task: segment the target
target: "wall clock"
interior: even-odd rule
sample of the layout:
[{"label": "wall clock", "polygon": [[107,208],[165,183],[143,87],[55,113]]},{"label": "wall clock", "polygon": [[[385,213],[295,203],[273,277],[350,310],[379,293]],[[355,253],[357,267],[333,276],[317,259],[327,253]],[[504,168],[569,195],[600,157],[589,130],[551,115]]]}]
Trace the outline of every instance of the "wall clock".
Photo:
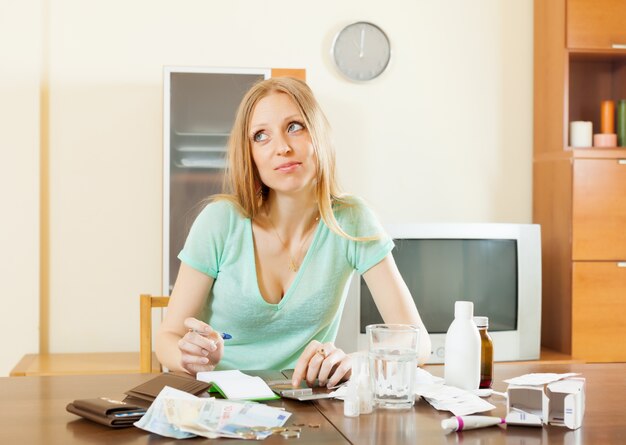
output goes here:
[{"label": "wall clock", "polygon": [[332,44],[331,53],[334,61],[339,71],[350,79],[356,81],[367,81],[378,77],[386,68],[390,60],[391,50],[389,39],[383,30],[374,24],[367,22],[357,22],[344,27],[336,36]]}]

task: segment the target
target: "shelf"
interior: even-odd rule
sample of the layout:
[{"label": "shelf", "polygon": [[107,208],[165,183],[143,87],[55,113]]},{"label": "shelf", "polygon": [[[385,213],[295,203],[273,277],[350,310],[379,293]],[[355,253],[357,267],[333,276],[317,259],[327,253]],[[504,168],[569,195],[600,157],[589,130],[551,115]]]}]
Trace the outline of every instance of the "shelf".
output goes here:
[{"label": "shelf", "polygon": [[569,49],[569,53],[570,61],[581,61],[604,62],[608,62],[626,60],[626,49]]},{"label": "shelf", "polygon": [[187,133],[175,132],[172,137],[172,162],[175,167],[182,169],[217,169],[222,170],[226,168],[226,155],[229,133]]},{"label": "shelf", "polygon": [[171,146],[173,152],[196,153],[226,153],[229,135],[228,133],[178,133],[176,132],[172,134]]},{"label": "shelf", "polygon": [[622,99],[626,99],[626,50],[586,50],[584,51],[570,51],[569,67],[567,121],[591,121],[594,134],[599,132],[600,126],[600,111],[602,100],[612,100],[616,103]]},{"label": "shelf", "polygon": [[181,158],[180,161],[175,163],[175,166],[181,168],[191,168],[214,169],[225,169],[227,164],[225,159],[188,158]]},{"label": "shelf", "polygon": [[231,134],[227,132],[183,132],[173,131],[173,135],[177,136],[186,137],[190,137],[211,138],[228,138]]},{"label": "shelf", "polygon": [[227,150],[226,147],[218,146],[183,146],[179,147],[174,147],[175,151],[183,153],[226,153]]},{"label": "shelf", "polygon": [[571,148],[570,146],[569,150],[571,150],[574,158],[594,158],[611,159],[626,158],[626,147],[599,147],[579,148],[581,147]]}]

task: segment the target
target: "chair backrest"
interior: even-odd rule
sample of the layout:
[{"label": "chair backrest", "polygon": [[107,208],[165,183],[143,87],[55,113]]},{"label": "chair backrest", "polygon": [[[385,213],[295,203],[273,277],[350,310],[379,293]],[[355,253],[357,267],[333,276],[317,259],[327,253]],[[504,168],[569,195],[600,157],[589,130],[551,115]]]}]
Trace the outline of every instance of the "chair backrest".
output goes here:
[{"label": "chair backrest", "polygon": [[140,297],[140,369],[142,373],[148,373],[152,372],[152,308],[163,308],[168,306],[169,298],[168,296],[153,296],[149,294],[142,294]]}]

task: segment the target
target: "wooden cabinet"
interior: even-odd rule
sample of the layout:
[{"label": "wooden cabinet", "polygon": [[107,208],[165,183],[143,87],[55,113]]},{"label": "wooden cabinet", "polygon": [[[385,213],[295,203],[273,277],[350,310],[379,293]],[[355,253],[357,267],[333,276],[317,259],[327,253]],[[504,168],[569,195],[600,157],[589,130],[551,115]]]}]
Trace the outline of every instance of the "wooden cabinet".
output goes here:
[{"label": "wooden cabinet", "polygon": [[586,260],[608,261],[626,260],[626,159],[575,159],[573,165],[574,172],[573,177],[573,250],[572,257],[573,261]]},{"label": "wooden cabinet", "polygon": [[626,319],[623,315],[626,311],[626,262],[574,262],[573,266],[572,325],[572,356],[577,357],[582,357],[589,361],[623,361],[626,356]]},{"label": "wooden cabinet", "polygon": [[626,15],[626,2],[622,0],[567,0],[567,47],[572,48],[603,49],[614,48],[626,48],[626,25],[624,19]]},{"label": "wooden cabinet", "polygon": [[602,100],[626,99],[626,46],[622,49],[618,43],[626,43],[626,0],[535,0],[535,15],[533,220],[542,226],[543,271],[542,308],[542,346],[588,361],[626,361],[626,346],[614,340],[626,338],[626,323],[621,321],[621,314],[626,308],[626,147],[590,148],[570,148],[568,138],[569,122],[576,120],[592,121],[595,133],[600,129],[600,104]]}]

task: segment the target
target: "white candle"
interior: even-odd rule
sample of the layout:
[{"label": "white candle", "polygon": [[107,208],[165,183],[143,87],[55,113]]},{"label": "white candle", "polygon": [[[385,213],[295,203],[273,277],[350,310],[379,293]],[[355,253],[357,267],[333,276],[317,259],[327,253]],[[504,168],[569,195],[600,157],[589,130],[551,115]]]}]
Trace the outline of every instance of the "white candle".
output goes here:
[{"label": "white candle", "polygon": [[570,147],[592,147],[592,122],[588,121],[572,121],[570,124]]}]

